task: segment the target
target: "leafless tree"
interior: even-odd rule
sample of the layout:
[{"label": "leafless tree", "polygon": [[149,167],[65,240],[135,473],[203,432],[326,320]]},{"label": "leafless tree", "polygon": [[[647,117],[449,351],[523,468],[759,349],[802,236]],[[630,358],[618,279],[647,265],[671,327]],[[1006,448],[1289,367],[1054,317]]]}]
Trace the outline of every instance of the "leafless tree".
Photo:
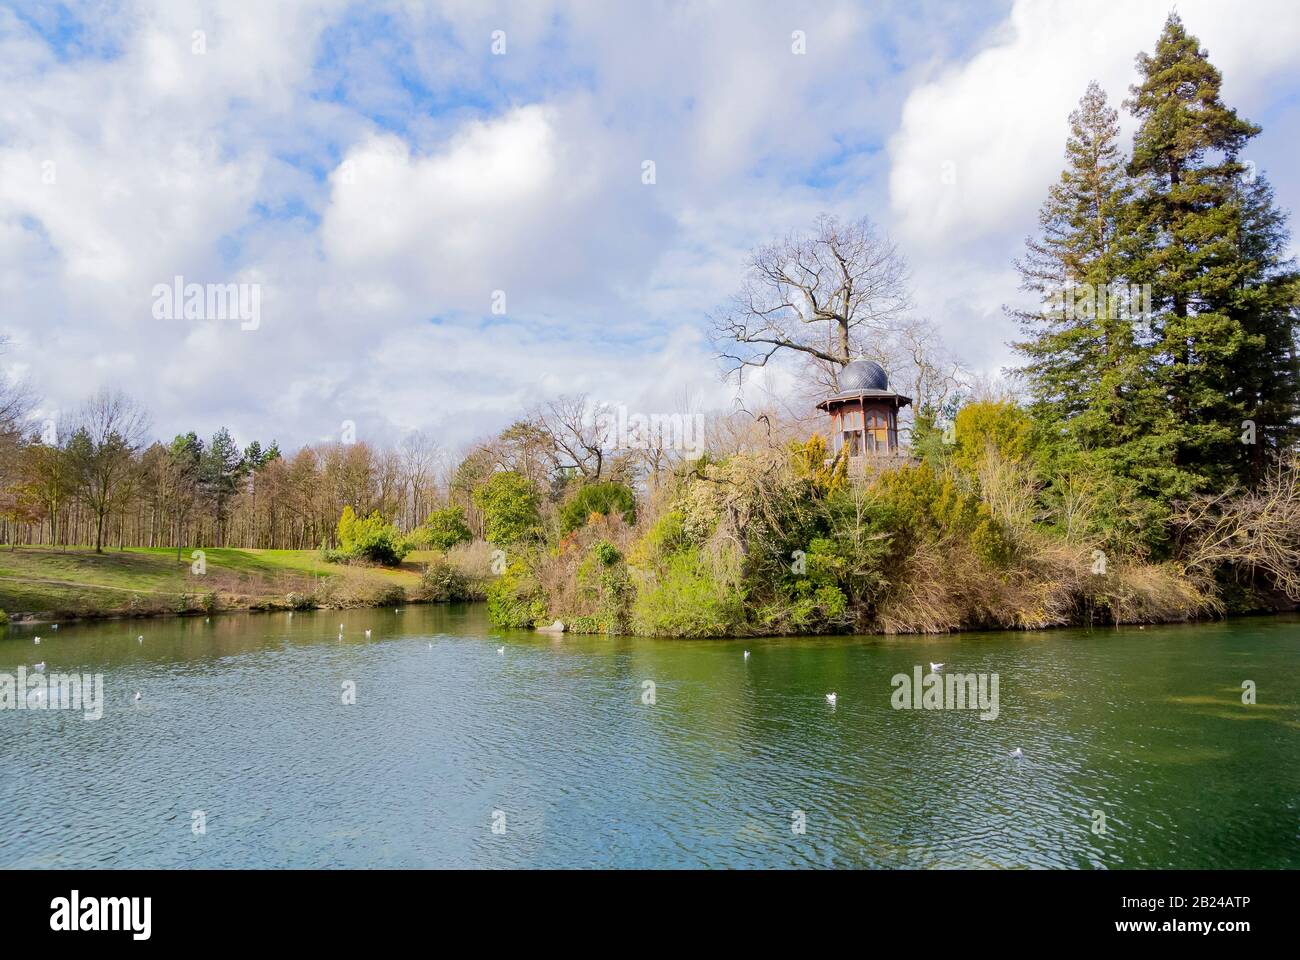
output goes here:
[{"label": "leafless tree", "polygon": [[549,436],[551,448],[550,454],[557,471],[566,472],[576,470],[585,481],[600,481],[612,453],[610,446],[614,440],[610,412],[606,404],[590,400],[586,393],[558,397],[539,406],[529,418]]},{"label": "leafless tree", "polygon": [[899,325],[888,342],[891,355],[883,365],[890,375],[891,381],[902,387],[912,399],[914,409],[939,411],[949,399],[960,391],[969,387],[971,375],[961,362],[951,355],[944,346],[938,330],[929,320],[914,317]]},{"label": "leafless tree", "polygon": [[116,391],[102,391],[90,399],[80,411],[68,447],[72,472],[78,491],[91,511],[95,520],[96,552],[103,552],[105,520],[133,493],[134,457],[144,442],[149,425],[149,418],[142,408],[124,394]]},{"label": "leafless tree", "polygon": [[1300,601],[1300,461],[1278,462],[1258,487],[1247,491],[1231,490],[1215,495],[1203,495],[1182,506],[1173,519],[1182,546],[1181,555],[1188,569],[1209,578],[1219,566],[1232,566],[1251,575],[1262,574],[1271,585],[1293,601]]},{"label": "leafless tree", "polygon": [[893,243],[864,219],[848,223],[823,214],[809,233],[793,233],[781,240],[759,247],[751,255],[746,280],[729,305],[712,316],[712,338],[730,373],[742,377],[747,368],[762,368],[777,355],[794,355],[811,364],[821,378],[834,385],[837,372],[901,319],[910,307],[907,264]]}]

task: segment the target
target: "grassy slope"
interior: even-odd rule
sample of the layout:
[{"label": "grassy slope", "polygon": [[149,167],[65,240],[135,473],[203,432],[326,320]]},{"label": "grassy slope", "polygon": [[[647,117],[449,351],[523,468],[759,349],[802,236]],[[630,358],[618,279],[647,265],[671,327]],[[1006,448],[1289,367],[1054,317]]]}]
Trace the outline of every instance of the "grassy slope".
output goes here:
[{"label": "grassy slope", "polygon": [[96,554],[90,548],[70,547],[65,550],[25,547],[16,550],[0,549],[0,608],[13,614],[103,615],[133,612],[159,612],[176,609],[184,594],[197,598],[216,592],[225,606],[241,607],[269,599],[281,599],[289,592],[311,594],[325,578],[343,578],[361,587],[388,582],[409,589],[416,585],[427,554],[412,553],[401,568],[390,570],[346,567],[321,561],[316,551],[252,550],[205,547],[206,572],[202,576],[191,573],[191,549],[184,549],[178,562],[176,549],[131,548]]}]

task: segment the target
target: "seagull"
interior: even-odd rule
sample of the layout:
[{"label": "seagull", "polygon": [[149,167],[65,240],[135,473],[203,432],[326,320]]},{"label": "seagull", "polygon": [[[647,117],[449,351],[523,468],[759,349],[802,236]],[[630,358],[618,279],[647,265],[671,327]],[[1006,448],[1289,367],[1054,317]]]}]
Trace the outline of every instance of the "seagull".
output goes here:
[{"label": "seagull", "polygon": [[1017,747],[1010,754],[1011,758],[1019,759],[1023,759],[1024,755],[1021,748]]},{"label": "seagull", "polygon": [[44,672],[46,665],[44,661],[34,664],[34,669],[38,672]]},{"label": "seagull", "polygon": [[750,655],[750,651],[746,650],[745,650],[743,655],[745,660],[749,659]]},{"label": "seagull", "polygon": [[832,705],[835,705],[837,701],[837,697],[836,693],[832,692],[826,695],[826,701]]},{"label": "seagull", "polygon": [[137,638],[138,642],[141,643],[143,642],[143,637],[144,636],[140,635]]},{"label": "seagull", "polygon": [[432,650],[432,644],[430,641],[428,644],[428,649]]},{"label": "seagull", "polygon": [[52,625],[52,629],[57,630],[59,629],[59,624],[56,623]]},{"label": "seagull", "polygon": [[364,634],[366,638],[370,638],[371,636],[371,630],[367,628],[364,632]]},{"label": "seagull", "polygon": [[142,692],[137,691],[134,696],[134,701],[138,702],[142,700]]},{"label": "seagull", "polygon": [[930,662],[930,666],[931,672],[937,672],[941,670],[945,665],[944,663],[940,663]]},{"label": "seagull", "polygon": [[502,646],[497,648],[498,655],[504,655],[505,650],[505,646]]},{"label": "seagull", "polygon": [[37,635],[34,639],[34,643],[36,644],[40,644],[41,640],[42,639],[38,636]]}]

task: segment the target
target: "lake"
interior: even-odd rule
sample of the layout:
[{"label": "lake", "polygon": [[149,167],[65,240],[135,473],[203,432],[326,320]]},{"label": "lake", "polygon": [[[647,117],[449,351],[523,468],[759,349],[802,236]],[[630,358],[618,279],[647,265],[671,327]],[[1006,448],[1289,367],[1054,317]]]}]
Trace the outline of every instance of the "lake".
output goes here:
[{"label": "lake", "polygon": [[[1300,868],[1300,619],[1283,617],[1198,625],[894,638],[863,637],[698,641],[562,636],[493,630],[481,604],[336,611],[11,627],[0,636],[0,676],[44,660],[47,672],[103,674],[104,714],[94,721],[73,710],[0,710],[0,867],[915,867]],[[977,710],[894,710],[891,677],[943,661],[943,673],[998,674],[998,716],[984,721]],[[1242,704],[1244,681],[1256,684],[1255,704]]]}]

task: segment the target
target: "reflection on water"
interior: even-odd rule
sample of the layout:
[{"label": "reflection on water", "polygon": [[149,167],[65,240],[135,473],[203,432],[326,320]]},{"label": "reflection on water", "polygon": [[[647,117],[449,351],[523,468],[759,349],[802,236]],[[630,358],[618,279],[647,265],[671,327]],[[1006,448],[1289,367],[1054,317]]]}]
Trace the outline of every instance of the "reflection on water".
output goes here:
[{"label": "reflection on water", "polygon": [[[280,614],[12,628],[0,640],[0,674],[44,659],[48,671],[103,673],[107,705],[99,722],[72,712],[0,711],[0,867],[837,866],[872,867],[1300,867],[1300,686],[1296,619],[1278,618],[1199,626],[942,637],[683,641],[544,636],[491,630],[480,607],[413,606],[399,610]],[[1001,711],[994,722],[969,711],[892,710],[890,677],[932,660],[951,671],[999,673]],[[1258,684],[1257,705],[1240,703],[1245,679]],[[195,810],[206,815],[206,834],[192,832]],[[654,705],[642,703],[645,680],[654,681]],[[348,682],[355,684],[356,704],[341,703]],[[1097,810],[1105,813],[1106,833],[1093,833]]]}]

